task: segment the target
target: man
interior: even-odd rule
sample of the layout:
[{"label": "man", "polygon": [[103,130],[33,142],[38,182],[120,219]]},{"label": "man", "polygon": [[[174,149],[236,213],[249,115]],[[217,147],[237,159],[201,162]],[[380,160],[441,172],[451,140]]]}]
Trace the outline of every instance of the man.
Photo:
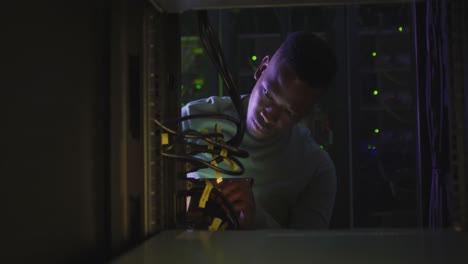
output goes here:
[{"label": "man", "polygon": [[[246,132],[239,148],[248,151],[250,155],[247,159],[240,159],[245,168],[245,172],[241,177],[252,177],[255,181],[253,188],[241,181],[222,183],[218,186],[240,215],[241,228],[276,228],[315,229],[328,227],[333,207],[336,189],[335,167],[326,151],[320,148],[311,136],[308,130],[298,122],[309,114],[315,104],[333,80],[336,72],[336,62],[333,54],[325,41],[313,34],[304,32],[291,33],[273,56],[264,58],[254,75],[256,82],[250,95],[241,96],[246,112]],[[229,97],[211,97],[187,104],[182,110],[182,116],[197,114],[218,113],[239,117]],[[194,119],[183,122],[182,129],[190,128],[200,131],[204,129],[212,129],[215,123],[220,124],[223,132],[227,139],[235,135],[236,126],[228,121],[205,119]],[[213,169],[203,169],[189,175],[189,177],[206,178],[214,178]],[[229,178],[229,174],[222,177]]]}]

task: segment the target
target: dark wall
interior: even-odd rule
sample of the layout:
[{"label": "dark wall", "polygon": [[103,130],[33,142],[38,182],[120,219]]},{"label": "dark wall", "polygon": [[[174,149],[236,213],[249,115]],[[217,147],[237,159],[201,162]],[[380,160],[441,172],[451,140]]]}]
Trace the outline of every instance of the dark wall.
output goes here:
[{"label": "dark wall", "polygon": [[105,0],[83,0],[79,1],[11,1],[2,7],[2,30],[0,55],[2,67],[0,106],[1,110],[1,128],[0,191],[2,199],[0,256],[5,263],[57,263],[90,262],[106,255],[108,242],[107,222],[108,172],[108,72],[108,12]]}]

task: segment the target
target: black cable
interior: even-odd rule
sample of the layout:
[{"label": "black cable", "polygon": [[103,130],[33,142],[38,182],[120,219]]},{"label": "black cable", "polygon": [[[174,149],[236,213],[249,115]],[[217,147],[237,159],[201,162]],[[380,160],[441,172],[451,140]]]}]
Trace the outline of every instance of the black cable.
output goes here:
[{"label": "black cable", "polygon": [[[214,63],[223,81],[238,115],[239,119],[223,114],[216,113],[210,114],[202,114],[185,116],[171,121],[169,123],[163,124],[157,120],[153,121],[165,131],[173,136],[171,144],[166,145],[163,149],[163,155],[167,157],[198,163],[197,169],[208,167],[227,174],[234,175],[239,175],[243,173],[243,166],[236,157],[244,158],[248,157],[248,152],[241,150],[237,148],[242,141],[245,130],[245,115],[240,95],[233,78],[226,64],[224,56],[220,44],[208,22],[208,16],[206,11],[199,11],[198,16],[200,39],[204,46],[207,53]],[[173,123],[180,123],[189,119],[206,118],[228,120],[236,125],[236,134],[225,143],[222,133],[203,133],[189,129],[182,132],[178,132],[169,128],[167,125]],[[219,153],[224,150],[228,150],[228,154],[226,158],[236,163],[242,171],[231,171],[222,169],[203,159],[194,157],[199,154],[205,153],[209,153],[216,157],[213,159],[218,163],[224,160]],[[178,145],[185,150],[185,156],[179,153],[175,153],[178,149]],[[208,149],[208,145],[213,146],[212,150]],[[207,144],[200,144],[199,140],[204,142]]]},{"label": "black cable", "polygon": [[[225,174],[234,175],[242,175],[244,172],[244,168],[241,162],[236,157],[244,158],[248,157],[248,152],[239,149],[229,145],[224,142],[224,135],[221,133],[204,133],[191,129],[187,129],[179,133],[162,124],[157,120],[153,121],[172,136],[171,144],[163,145],[162,155],[166,157],[173,158],[198,164],[198,166],[193,166],[187,173],[203,168],[210,168]],[[231,117],[219,114],[214,114],[212,115],[198,115],[188,116],[180,118],[175,121],[182,121],[194,118],[211,117],[227,119],[231,121],[237,121]],[[223,162],[225,158],[235,163],[240,170],[227,170],[212,164],[213,160],[217,163]],[[204,153],[211,154],[214,158],[210,161],[209,161],[194,156]],[[176,146],[179,145],[185,149],[185,155],[177,154],[175,152],[177,151]],[[191,140],[201,140],[206,142],[206,144],[185,141],[188,139]],[[220,154],[222,150],[226,150],[225,157],[221,156]],[[207,145],[211,145],[214,149],[209,149]],[[174,153],[170,153],[172,150]]]},{"label": "black cable", "polygon": [[198,17],[200,38],[208,54],[215,64],[228,92],[240,118],[239,126],[236,135],[228,142],[235,146],[239,146],[243,139],[245,128],[245,115],[239,92],[231,74],[225,62],[225,59],[218,39],[216,38],[210,25],[209,26],[207,11],[198,11]]},{"label": "black cable", "polygon": [[[244,168],[241,162],[234,157],[230,157],[229,159],[233,161],[238,165],[239,169],[240,170],[227,170],[220,167],[214,165],[207,161],[193,156],[185,155],[180,155],[162,152],[162,156],[171,158],[175,158],[181,160],[189,161],[198,163],[205,166],[204,167],[204,168],[208,168],[207,167],[220,172],[226,174],[237,176],[242,175],[244,172]],[[187,172],[191,172],[195,170],[190,170]],[[200,168],[196,168],[194,169],[198,169]]]},{"label": "black cable", "polygon": [[[193,166],[186,166],[186,173],[192,172],[204,168],[209,168],[222,173],[232,175],[242,175],[244,172],[244,167],[237,157],[244,158],[248,158],[248,152],[241,150],[237,148],[241,143],[243,139],[245,130],[245,115],[240,95],[233,78],[226,64],[220,44],[208,22],[207,11],[200,11],[198,15],[200,39],[204,46],[207,53],[211,58],[215,65],[235,108],[236,108],[239,119],[223,114],[204,114],[184,116],[164,124],[155,119],[154,122],[166,133],[160,135],[166,137],[161,145],[163,150],[161,152],[162,156],[188,162]],[[192,119],[198,119],[201,118],[220,119],[230,121],[236,125],[236,134],[225,143],[223,134],[218,131],[214,133],[204,133],[191,129],[187,129],[181,132],[175,131],[167,126],[171,124],[177,124]],[[210,192],[210,201],[217,203],[219,209],[224,211],[224,216],[236,230],[240,225],[238,217],[232,205],[220,191],[215,190]],[[235,163],[229,165],[234,169],[228,170],[217,165],[223,161]],[[210,160],[202,158],[198,155],[209,154],[214,158]],[[181,150],[184,154],[180,154]]]},{"label": "black cable", "polygon": [[[200,186],[192,189],[185,194],[192,197],[191,202],[195,203],[193,207],[191,205],[189,208],[189,213],[190,211],[193,215],[193,211],[200,211],[209,216],[217,215],[217,212],[209,211],[214,209],[208,204],[213,202],[213,205],[217,205],[217,210],[221,210],[225,213],[221,217],[230,225],[231,229],[237,229],[240,227],[239,218],[237,213],[233,206],[227,199],[219,189],[213,188],[210,192],[209,200],[207,205],[203,208],[198,207],[198,203],[199,199],[194,202],[193,198],[200,198],[196,196],[201,196],[205,188],[205,183],[203,182]],[[196,217],[195,220],[189,222],[188,224],[198,225],[198,228],[206,228],[211,223],[204,223],[201,221],[206,220],[202,217]]]},{"label": "black cable", "polygon": [[[241,150],[228,144],[211,139],[216,138],[223,137],[223,133],[209,133],[205,134],[195,130],[187,129],[180,133],[175,132],[175,131],[170,129],[156,120],[154,120],[160,127],[171,134],[175,135],[175,139],[172,144],[165,148],[165,150],[171,150],[176,143],[181,143],[197,147],[202,150],[204,150],[199,152],[206,152],[207,145],[203,145],[195,143],[186,142],[185,139],[190,139],[194,140],[196,139],[203,140],[212,145],[218,150],[226,149],[232,154],[241,158],[247,158],[249,154],[247,151]],[[195,115],[193,116],[188,116],[182,119],[198,118],[201,115]],[[208,116],[214,116],[213,114]]]}]

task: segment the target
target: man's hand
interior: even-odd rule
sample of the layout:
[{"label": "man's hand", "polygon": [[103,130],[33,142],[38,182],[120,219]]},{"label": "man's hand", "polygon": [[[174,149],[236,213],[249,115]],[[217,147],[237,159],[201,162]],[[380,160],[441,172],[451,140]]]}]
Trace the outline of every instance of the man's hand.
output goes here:
[{"label": "man's hand", "polygon": [[235,210],[239,216],[240,225],[241,229],[249,229],[253,228],[255,222],[255,218],[256,206],[254,196],[251,187],[248,182],[244,181],[229,181],[229,178],[217,185],[227,199],[233,206]]}]

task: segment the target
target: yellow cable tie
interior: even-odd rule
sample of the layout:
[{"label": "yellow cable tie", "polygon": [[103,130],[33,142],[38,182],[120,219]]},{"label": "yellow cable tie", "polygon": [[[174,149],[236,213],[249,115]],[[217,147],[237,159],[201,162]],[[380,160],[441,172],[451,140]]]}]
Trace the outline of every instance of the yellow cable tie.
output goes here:
[{"label": "yellow cable tie", "polygon": [[[221,174],[218,170],[215,169],[216,182],[219,184],[220,183],[223,181]],[[210,163],[216,167],[218,167],[218,163],[216,161],[217,156],[214,156],[213,160]]]},{"label": "yellow cable tie", "polygon": [[[214,149],[214,145],[209,143],[208,142],[207,146],[209,150],[213,150]],[[201,132],[203,134],[207,134],[209,133],[208,129],[204,128],[206,129],[202,129]]]},{"label": "yellow cable tie", "polygon": [[221,231],[223,231],[227,229],[228,225],[227,221],[226,223],[225,221],[219,228],[218,230]]},{"label": "yellow cable tie", "polygon": [[209,231],[217,231],[219,228],[222,222],[221,218],[215,217],[212,222],[210,226],[208,228]]},{"label": "yellow cable tie", "polygon": [[199,201],[199,208],[205,208],[206,202],[208,201],[210,193],[213,187],[212,183],[208,180],[205,180],[206,184],[203,192],[201,197]]},{"label": "yellow cable tie", "polygon": [[228,150],[223,148],[220,153],[220,157],[221,156],[224,158],[226,158],[228,154]]},{"label": "yellow cable tie", "polygon": [[169,144],[169,138],[168,133],[162,133],[161,136],[161,143],[162,145],[166,145]]},{"label": "yellow cable tie", "polygon": [[217,170],[215,170],[216,181],[218,185],[219,184],[223,181],[223,179],[220,172]]},{"label": "yellow cable tie", "polygon": [[[217,133],[221,133],[222,129],[221,128],[221,124],[220,126],[217,122],[215,125],[215,132]],[[223,136],[219,136],[218,135],[217,140],[221,142],[219,143],[224,143],[224,138]]]},{"label": "yellow cable tie", "polygon": [[213,157],[213,160],[210,161],[212,162],[210,162],[213,166],[218,167],[218,163],[216,161],[217,156]]},{"label": "yellow cable tie", "polygon": [[215,125],[215,132],[217,133],[221,133],[221,127],[217,122]]},{"label": "yellow cable tie", "polygon": [[235,171],[236,171],[240,168],[239,167],[236,163],[229,159],[225,158],[224,161]]}]

